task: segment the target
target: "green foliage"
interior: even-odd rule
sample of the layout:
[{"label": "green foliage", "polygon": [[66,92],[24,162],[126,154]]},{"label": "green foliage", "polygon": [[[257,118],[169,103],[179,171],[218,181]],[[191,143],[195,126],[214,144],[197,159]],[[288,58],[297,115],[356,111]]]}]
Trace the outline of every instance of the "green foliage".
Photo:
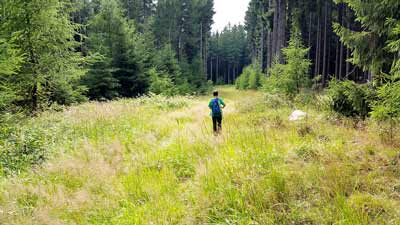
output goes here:
[{"label": "green foliage", "polygon": [[151,93],[158,94],[164,94],[170,96],[174,95],[176,92],[176,90],[172,81],[168,74],[162,74],[157,71],[157,69],[153,68],[148,71],[148,75],[150,76],[150,86],[149,90]]},{"label": "green foliage", "polygon": [[239,75],[238,73],[243,70],[245,66],[249,64],[249,58],[247,37],[244,25],[233,25],[228,24],[223,30],[213,34],[210,39],[209,43],[210,47],[209,52],[209,59],[213,65],[213,71],[208,71],[209,75],[211,74],[214,82],[220,84],[233,83],[232,78],[230,77],[226,77],[225,74],[233,69],[234,69],[234,78]]},{"label": "green foliage", "polygon": [[398,132],[398,125],[400,121],[400,80],[395,82],[390,82],[380,87],[377,92],[377,99],[373,104],[373,110],[371,114],[372,118],[379,122],[380,122],[381,132],[380,131],[381,140],[388,143],[393,144],[397,142],[396,135]]},{"label": "green foliage", "polygon": [[335,2],[347,4],[354,12],[356,21],[360,23],[363,28],[358,31],[352,30],[343,26],[338,23],[334,24],[334,30],[339,36],[341,40],[346,46],[352,50],[352,57],[350,60],[352,63],[361,67],[365,70],[370,70],[377,78],[382,79],[382,75],[389,72],[393,61],[397,54],[393,47],[398,40],[399,33],[396,34],[396,26],[398,32],[398,26],[399,22],[398,11],[400,7],[400,2],[396,0],[390,0],[382,2],[376,1],[371,2],[367,1],[349,0],[341,0]]},{"label": "green foliage", "polygon": [[242,74],[237,78],[236,83],[236,88],[239,89],[243,90],[248,89],[257,89],[261,86],[265,75],[262,73],[260,64],[258,63],[253,63],[252,65],[245,67]]},{"label": "green foliage", "polygon": [[17,99],[16,91],[16,87],[13,87],[12,82],[12,76],[16,74],[20,68],[23,59],[20,52],[11,45],[0,39],[0,112],[9,111],[12,103]]},{"label": "green foliage", "polygon": [[80,98],[81,90],[78,86],[78,81],[85,71],[82,67],[84,62],[80,54],[74,50],[80,44],[73,38],[79,28],[79,26],[70,21],[70,13],[72,13],[72,9],[69,4],[59,0],[15,1],[10,1],[6,0],[0,6],[2,12],[7,12],[7,16],[3,17],[0,26],[0,37],[12,43],[14,47],[24,58],[23,64],[20,64],[20,69],[14,74],[11,82],[8,87],[13,87],[15,93],[19,98],[16,103],[32,111],[44,108],[53,103],[67,104]]},{"label": "green foliage", "polygon": [[[93,100],[112,99],[119,97],[135,97],[147,93],[151,85],[153,90],[170,79],[174,87],[170,90],[162,90],[170,94],[184,94],[197,92],[202,93],[208,91],[207,78],[205,72],[207,57],[207,50],[213,15],[213,0],[199,1],[190,0],[180,1],[173,0],[155,2],[151,0],[99,0],[91,1],[81,0],[70,2],[62,0],[13,1],[5,0],[0,5],[1,16],[0,17],[0,110],[10,109],[16,106],[32,111],[38,111],[54,104],[68,105],[86,100],[86,96]],[[155,72],[160,75],[160,79],[154,77]]]},{"label": "green foliage", "polygon": [[387,83],[383,86],[379,88],[377,95],[378,95],[378,100],[374,102],[373,107],[373,111],[371,114],[373,118],[379,121],[387,121],[400,118],[400,82]]},{"label": "green foliage", "polygon": [[292,97],[300,93],[301,90],[310,87],[311,83],[308,72],[309,72],[311,63],[306,57],[309,49],[303,47],[300,37],[298,33],[292,33],[289,43],[289,47],[282,49],[285,58],[286,64],[280,64],[277,58],[275,61],[269,71],[269,76],[264,83],[263,89],[269,92],[275,93],[280,92]]},{"label": "green foliage", "polygon": [[387,49],[392,53],[397,55],[394,59],[392,64],[391,71],[391,78],[388,82],[395,86],[398,85],[396,82],[400,81],[400,57],[398,54],[400,51],[400,20],[388,19],[387,23],[391,24],[391,29],[389,34],[389,38],[387,46]]},{"label": "green foliage", "polygon": [[368,84],[359,85],[352,81],[340,81],[334,80],[330,82],[328,90],[328,95],[331,101],[329,102],[331,110],[348,117],[357,117],[366,118],[372,110],[372,102],[376,99],[376,95],[375,90]]},{"label": "green foliage", "polygon": [[[150,69],[149,73],[151,81],[150,91],[154,93],[161,94],[173,95],[178,94],[186,94],[192,91],[192,87],[188,81],[189,76],[190,66],[183,62],[179,63],[176,57],[176,55],[171,46],[168,44],[157,52],[154,58],[154,68]],[[196,81],[192,78],[191,82],[193,83]]]},{"label": "green foliage", "polygon": [[17,129],[12,133],[6,142],[0,144],[2,148],[0,151],[0,172],[8,175],[14,173],[19,173],[34,165],[42,163],[48,157],[48,153],[46,143],[44,142],[45,136],[45,131],[42,129],[37,129],[40,127],[28,127],[28,129]]},{"label": "green foliage", "polygon": [[135,30],[134,24],[130,23],[124,18],[120,4],[115,0],[109,1],[100,1],[100,10],[89,22],[89,34],[90,38],[87,43],[90,53],[94,55],[99,54],[104,57],[98,58],[98,62],[93,64],[87,76],[84,80],[89,89],[89,94],[92,99],[100,99],[102,98],[111,99],[117,96],[128,97],[133,97],[146,92],[148,88],[148,79],[144,73],[144,66],[145,62],[149,56],[142,38]]},{"label": "green foliage", "polygon": [[250,71],[248,88],[251,89],[257,89],[262,85],[262,81],[263,81],[265,75],[264,74],[261,69],[261,65],[259,63],[255,63],[253,64],[252,65],[252,70]]},{"label": "green foliage", "polygon": [[92,64],[93,68],[84,76],[82,80],[82,84],[89,88],[87,94],[91,100],[100,100],[105,99],[110,100],[114,98],[119,96],[118,89],[120,86],[119,82],[113,75],[110,63],[103,56],[98,59],[94,59],[97,61]]}]

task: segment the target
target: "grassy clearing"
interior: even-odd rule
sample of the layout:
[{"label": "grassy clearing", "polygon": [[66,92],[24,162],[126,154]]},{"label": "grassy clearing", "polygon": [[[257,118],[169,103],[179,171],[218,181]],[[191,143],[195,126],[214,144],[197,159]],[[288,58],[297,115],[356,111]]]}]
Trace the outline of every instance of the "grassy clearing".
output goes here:
[{"label": "grassy clearing", "polygon": [[0,178],[0,224],[197,224],[400,224],[400,148],[382,144],[377,129],[372,125],[354,126],[354,122],[330,117],[319,113],[315,105],[297,106],[311,114],[307,121],[291,122],[287,119],[294,107],[271,96],[266,99],[263,94],[251,91],[237,91],[229,87],[223,87],[220,91],[228,106],[225,112],[223,136],[213,137],[207,106],[208,97],[194,98],[183,97],[168,99],[157,97],[134,100],[124,100],[108,103],[91,103],[71,108],[61,113],[47,113],[31,121],[26,127],[35,126],[46,134],[41,142],[46,145],[46,162],[28,172],[23,172],[19,175]]}]

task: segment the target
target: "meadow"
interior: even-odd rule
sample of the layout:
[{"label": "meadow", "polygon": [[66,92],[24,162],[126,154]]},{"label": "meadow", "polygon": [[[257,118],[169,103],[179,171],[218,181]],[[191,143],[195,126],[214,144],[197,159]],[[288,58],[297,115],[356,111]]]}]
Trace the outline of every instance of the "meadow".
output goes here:
[{"label": "meadow", "polygon": [[[79,224],[157,225],[162,224],[291,224],[295,225],[306,224],[400,224],[400,147],[395,143],[386,141],[385,134],[378,125],[370,121],[356,121],[337,116],[323,110],[322,97],[305,95],[293,102],[257,91],[239,91],[230,86],[220,87],[220,94],[228,105],[224,111],[223,132],[218,136],[213,136],[208,106],[210,96],[194,97],[171,97],[154,96],[100,103],[94,102],[72,107],[59,111],[48,112],[24,122],[11,136],[0,143],[2,170],[0,177],[0,224],[36,224],[40,225]],[[294,109],[300,109],[310,114],[304,121],[289,121],[288,117]]]}]

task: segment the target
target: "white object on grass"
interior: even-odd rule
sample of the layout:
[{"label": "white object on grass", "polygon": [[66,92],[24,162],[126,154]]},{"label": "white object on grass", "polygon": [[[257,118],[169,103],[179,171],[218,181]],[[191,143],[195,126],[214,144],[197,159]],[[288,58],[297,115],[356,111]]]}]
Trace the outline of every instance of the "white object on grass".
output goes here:
[{"label": "white object on grass", "polygon": [[307,113],[304,112],[299,110],[296,110],[290,115],[289,120],[290,121],[296,121],[305,119],[307,117]]}]

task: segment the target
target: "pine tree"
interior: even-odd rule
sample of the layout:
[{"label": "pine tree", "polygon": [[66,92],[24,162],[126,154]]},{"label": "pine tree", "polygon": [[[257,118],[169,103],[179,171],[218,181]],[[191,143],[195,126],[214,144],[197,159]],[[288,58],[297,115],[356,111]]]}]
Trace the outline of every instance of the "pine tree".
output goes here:
[{"label": "pine tree", "polygon": [[23,57],[21,55],[20,51],[14,48],[13,45],[8,43],[3,40],[0,40],[0,112],[10,111],[10,107],[13,102],[17,99],[17,95],[16,95],[18,88],[13,85],[12,78],[13,75],[17,74],[20,68],[23,61]]},{"label": "pine tree", "polygon": [[70,13],[72,9],[64,1],[52,0],[36,0],[32,1],[12,0],[5,0],[2,5],[4,12],[7,12],[2,19],[0,35],[7,40],[12,40],[18,50],[19,48],[24,57],[24,62],[17,74],[14,75],[13,83],[18,89],[16,94],[21,96],[17,104],[28,107],[32,112],[42,108],[55,101],[62,104],[67,104],[79,100],[81,96],[82,89],[76,86],[77,81],[85,72],[82,68],[82,57],[74,49],[79,45],[73,38],[76,33],[78,26],[70,21]]},{"label": "pine tree", "polygon": [[395,0],[390,0],[383,3],[381,2],[362,2],[354,0],[345,0],[337,2],[344,2],[355,12],[356,19],[364,29],[361,31],[355,30],[336,23],[335,26],[335,32],[340,36],[341,40],[352,52],[351,63],[359,66],[363,69],[372,73],[376,78],[381,79],[382,72],[385,73],[389,73],[392,65],[392,60],[395,56],[386,46],[390,33],[393,28],[393,23],[389,21],[399,21],[400,2]]},{"label": "pine tree", "polygon": [[309,88],[311,84],[308,73],[311,64],[310,60],[306,58],[308,53],[309,49],[304,47],[302,43],[300,30],[299,25],[295,19],[292,25],[291,35],[288,46],[282,50],[285,60],[284,64],[279,63],[279,58],[276,56],[275,61],[271,67],[269,73],[270,77],[264,82],[264,88],[269,91],[275,92],[275,91],[284,93],[289,96],[292,97],[299,93],[302,89]]},{"label": "pine tree", "polygon": [[[95,63],[92,68],[96,73],[100,73],[108,77],[107,79],[98,76],[93,76],[93,70],[88,75],[90,79],[85,79],[91,93],[104,93],[104,96],[96,96],[96,98],[109,98],[112,96],[116,96],[115,91],[119,96],[128,97],[132,97],[146,92],[148,87],[148,78],[144,75],[143,61],[147,56],[139,56],[140,48],[135,44],[137,43],[143,46],[141,39],[137,34],[132,23],[128,23],[127,19],[123,15],[122,10],[118,2],[115,0],[108,1],[104,0],[99,3],[101,4],[100,11],[91,19],[89,28],[89,39],[88,44],[90,52],[93,54],[99,53],[102,57],[102,62]],[[103,91],[95,90],[98,85],[89,85],[99,83],[108,82],[108,94]],[[101,78],[97,83],[92,80],[96,77]],[[87,82],[89,80],[92,82]]]}]

